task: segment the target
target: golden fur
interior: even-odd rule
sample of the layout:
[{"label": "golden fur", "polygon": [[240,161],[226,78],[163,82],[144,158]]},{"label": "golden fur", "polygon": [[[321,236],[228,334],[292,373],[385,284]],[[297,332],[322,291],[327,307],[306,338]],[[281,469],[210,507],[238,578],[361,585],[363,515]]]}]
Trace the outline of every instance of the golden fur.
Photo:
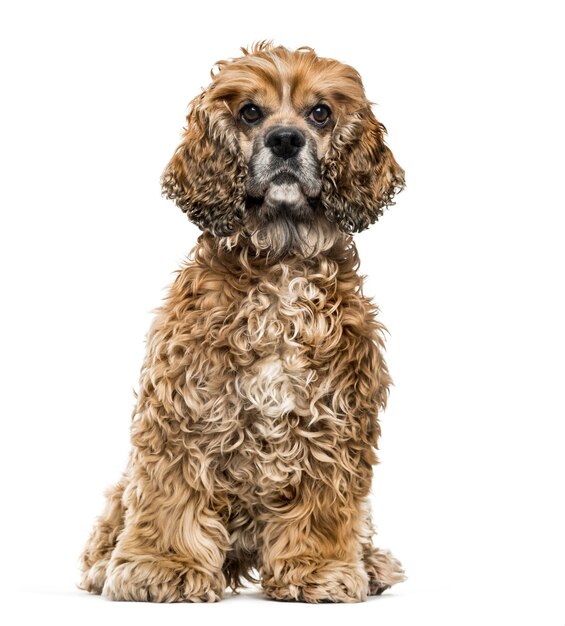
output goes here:
[{"label": "golden fur", "polygon": [[[163,189],[204,231],[175,281],[150,330],[132,427],[132,452],[123,478],[107,495],[107,505],[82,553],[83,588],[113,599],[167,602],[219,600],[228,584],[235,590],[243,579],[259,578],[268,597],[287,600],[351,602],[379,593],[404,578],[400,564],[391,555],[372,546],[373,529],[367,504],[379,431],[377,412],[385,407],[390,379],[383,357],[383,327],[376,319],[377,309],[362,292],[357,253],[350,233],[372,224],[403,184],[403,172],[384,143],[384,127],[375,120],[356,70],[332,60],[319,58],[310,48],[292,51],[262,43],[240,58],[220,63],[211,86],[192,102],[182,142],[163,175]],[[250,199],[260,185],[251,171],[266,132],[277,124],[297,126],[307,139],[301,183],[292,192],[303,207],[292,219]],[[242,105],[251,99],[269,113],[260,127],[246,127],[237,117]],[[332,109],[332,121],[325,129],[312,127],[303,113],[322,100]]]}]

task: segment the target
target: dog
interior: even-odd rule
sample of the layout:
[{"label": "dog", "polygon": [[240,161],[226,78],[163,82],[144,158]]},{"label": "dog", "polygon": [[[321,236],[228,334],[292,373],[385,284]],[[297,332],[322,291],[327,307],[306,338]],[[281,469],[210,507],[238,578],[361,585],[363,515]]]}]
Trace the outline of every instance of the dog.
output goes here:
[{"label": "dog", "polygon": [[391,379],[383,357],[384,326],[376,319],[378,309],[362,292],[358,255],[351,235],[373,224],[404,186],[404,172],[385,143],[386,129],[373,114],[358,72],[348,65],[318,56],[312,48],[289,49],[260,41],[238,58],[218,62],[210,86],[191,102],[182,141],[162,175],[162,189],[203,232],[161,306],[149,332],[131,430],[132,447],[127,468],[119,482],[107,492],[107,502],[82,555],[82,588],[115,600],[166,602],[217,602],[229,586],[235,591],[246,580],[260,582],[268,598],[309,602],[355,602],[380,593],[405,578],[401,565],[391,554],[372,545],[373,528],[368,503],[379,428],[378,413],[385,408]]}]

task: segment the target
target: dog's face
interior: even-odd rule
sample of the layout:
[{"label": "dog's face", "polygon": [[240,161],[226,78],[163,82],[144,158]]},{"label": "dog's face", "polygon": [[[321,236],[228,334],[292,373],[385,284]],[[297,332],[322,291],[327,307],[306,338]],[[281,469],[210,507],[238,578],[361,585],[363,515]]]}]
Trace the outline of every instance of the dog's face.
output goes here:
[{"label": "dog's face", "polygon": [[[321,193],[321,181],[320,162],[329,142],[328,124],[330,119],[329,108],[325,104],[293,103],[288,88],[280,91],[272,89],[263,96],[255,95],[255,102],[244,102],[239,108],[239,131],[240,145],[248,167],[246,186],[248,197],[247,207],[256,210],[259,221],[268,222],[280,219],[287,219],[291,221],[311,221]],[[316,116],[320,122],[314,121]]]},{"label": "dog's face", "polygon": [[220,237],[246,235],[258,249],[264,249],[276,256],[286,253],[309,255],[331,244],[339,233],[359,231],[374,222],[404,184],[404,174],[384,141],[385,128],[374,117],[358,74],[353,68],[330,59],[321,58],[308,48],[292,52],[282,47],[260,44],[241,58],[220,62],[212,84],[191,103],[184,139],[164,172],[162,181],[164,194],[175,200],[196,224]]}]

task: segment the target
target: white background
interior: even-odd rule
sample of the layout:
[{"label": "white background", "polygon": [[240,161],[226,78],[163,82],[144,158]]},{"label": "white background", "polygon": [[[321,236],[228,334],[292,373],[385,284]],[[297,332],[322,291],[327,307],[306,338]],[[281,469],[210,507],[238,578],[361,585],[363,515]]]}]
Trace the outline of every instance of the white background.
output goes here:
[{"label": "white background", "polygon": [[[285,624],[308,619],[327,624],[565,624],[564,397],[565,313],[563,290],[565,208],[563,186],[564,159],[563,32],[557,2],[315,1],[98,2],[4,2],[0,13],[1,81],[1,348],[2,422],[1,567],[4,623],[91,624],[219,622]],[[403,560],[410,581],[365,604],[352,606],[281,604],[266,601],[256,592],[211,606],[112,603],[77,590],[78,556],[103,503],[102,491],[118,477],[127,457],[129,420],[150,317],[199,232],[173,204],[160,198],[159,176],[178,142],[188,101],[208,84],[211,64],[264,37],[291,47],[306,45],[358,68],[379,119],[389,128],[389,144],[407,173],[407,189],[379,223],[357,237],[368,294],[374,296],[389,329],[388,360],[395,383],[383,424],[380,458],[374,480],[374,508],[381,544]]]}]

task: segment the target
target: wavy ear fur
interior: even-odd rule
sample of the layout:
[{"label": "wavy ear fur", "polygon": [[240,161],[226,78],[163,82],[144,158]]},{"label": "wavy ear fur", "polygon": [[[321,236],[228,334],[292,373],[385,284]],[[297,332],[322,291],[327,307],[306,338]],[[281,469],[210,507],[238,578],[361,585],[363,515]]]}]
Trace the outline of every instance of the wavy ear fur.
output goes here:
[{"label": "wavy ear fur", "polygon": [[234,132],[230,125],[228,113],[214,110],[208,103],[208,93],[204,92],[192,101],[187,118],[187,127],[184,132],[183,139],[166,168],[161,179],[163,195],[172,200],[187,214],[189,218],[203,230],[209,230],[215,235],[223,236],[231,234],[240,226],[245,204],[245,186],[246,166],[238,148]]},{"label": "wavy ear fur", "polygon": [[360,110],[353,121],[335,129],[332,143],[322,164],[322,176],[323,184],[321,200],[328,218],[337,223],[344,232],[358,232],[365,229],[382,215],[384,207],[392,205],[395,194],[404,188],[404,171],[397,163],[391,151],[384,142],[386,131],[385,127],[377,121],[368,104],[364,109]]}]

